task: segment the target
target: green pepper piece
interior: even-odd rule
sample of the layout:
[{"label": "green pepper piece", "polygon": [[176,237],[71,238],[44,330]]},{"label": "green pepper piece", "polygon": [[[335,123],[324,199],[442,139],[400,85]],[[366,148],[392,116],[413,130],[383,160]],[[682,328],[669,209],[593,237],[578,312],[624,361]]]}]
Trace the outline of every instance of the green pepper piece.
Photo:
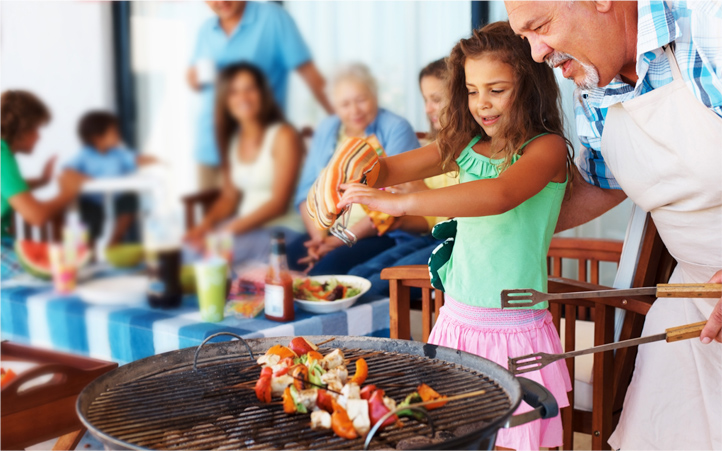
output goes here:
[{"label": "green pepper piece", "polygon": [[291,385],[290,388],[290,393],[293,400],[296,406],[296,411],[299,413],[308,413],[308,411],[306,407],[299,401],[299,393],[295,386]]},{"label": "green pepper piece", "polygon": [[[413,404],[423,402],[420,396],[417,392],[413,392],[406,397],[404,401],[400,403],[397,407],[400,408]],[[396,415],[399,417],[410,417],[416,419],[417,421],[421,421],[424,419],[424,415],[418,412],[408,409],[397,411]]]}]

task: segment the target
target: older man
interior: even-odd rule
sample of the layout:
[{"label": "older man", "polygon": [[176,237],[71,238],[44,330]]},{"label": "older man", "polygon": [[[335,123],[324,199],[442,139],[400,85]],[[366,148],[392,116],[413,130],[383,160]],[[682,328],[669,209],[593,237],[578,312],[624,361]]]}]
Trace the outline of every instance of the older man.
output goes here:
[{"label": "older man", "polygon": [[[722,282],[722,1],[676,2],[644,1],[634,2],[506,2],[510,23],[517,33],[530,41],[534,59],[561,68],[563,75],[578,84],[576,104],[577,128],[582,145],[578,165],[581,172],[561,213],[559,229],[572,227],[599,216],[628,196],[638,205],[651,213],[663,241],[678,263],[670,282]],[[657,300],[648,314],[643,334],[661,333],[665,328],[710,318],[701,338],[673,344],[660,343],[641,346],[618,428],[609,440],[613,449],[722,449],[722,344],[709,342],[722,340],[722,300]]]},{"label": "older man", "polygon": [[207,5],[218,16],[210,18],[200,29],[187,77],[192,88],[200,92],[202,100],[197,131],[195,154],[198,163],[201,189],[217,186],[220,179],[219,165],[220,159],[214,132],[213,110],[215,93],[212,81],[204,78],[213,77],[215,71],[237,62],[246,61],[258,66],[267,77],[277,103],[285,110],[289,78],[291,72],[296,71],[306,83],[322,107],[329,113],[333,111],[324,91],[325,81],[315,66],[310,53],[292,17],[280,6],[272,2],[216,1],[206,1]]}]

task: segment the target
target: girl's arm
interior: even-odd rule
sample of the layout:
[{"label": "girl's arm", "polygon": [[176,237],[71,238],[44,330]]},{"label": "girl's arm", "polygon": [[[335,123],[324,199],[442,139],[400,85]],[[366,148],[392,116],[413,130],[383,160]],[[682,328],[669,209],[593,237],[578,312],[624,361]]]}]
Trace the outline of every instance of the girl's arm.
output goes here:
[{"label": "girl's arm", "polygon": [[292,199],[300,165],[302,152],[302,143],[300,137],[293,128],[288,125],[283,125],[279,131],[273,147],[274,179],[271,199],[246,216],[238,218],[229,224],[226,229],[235,234],[241,234],[260,227],[272,220],[284,215],[287,211]]},{"label": "girl's arm", "polygon": [[406,194],[394,194],[357,184],[340,186],[346,190],[338,207],[343,208],[346,204],[358,203],[366,205],[371,209],[381,211],[395,216],[410,215],[453,217],[472,217],[501,214],[516,207],[542,190],[550,181],[563,182],[566,178],[566,145],[563,139],[556,135],[547,135],[536,139],[526,147],[523,157],[501,174],[498,178],[473,181],[449,187]]},{"label": "girl's arm", "polygon": [[390,157],[381,158],[379,175],[374,187],[378,188],[390,186],[427,178],[444,173],[441,164],[441,158],[435,141],[425,146]]}]

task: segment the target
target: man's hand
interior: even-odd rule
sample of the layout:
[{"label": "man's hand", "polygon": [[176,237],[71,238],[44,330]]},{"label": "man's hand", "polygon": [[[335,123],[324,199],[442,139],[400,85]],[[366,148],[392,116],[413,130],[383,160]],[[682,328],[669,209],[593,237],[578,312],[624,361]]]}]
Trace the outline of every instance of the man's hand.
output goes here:
[{"label": "man's hand", "polygon": [[[702,343],[707,344],[713,340],[722,343],[722,297],[715,306],[704,328],[701,333],[700,339]],[[722,283],[722,270],[715,273],[708,283]]]},{"label": "man's hand", "polygon": [[198,80],[197,72],[195,67],[190,67],[187,72],[187,81],[189,85],[192,89],[196,91],[200,91],[201,87],[201,86]]}]

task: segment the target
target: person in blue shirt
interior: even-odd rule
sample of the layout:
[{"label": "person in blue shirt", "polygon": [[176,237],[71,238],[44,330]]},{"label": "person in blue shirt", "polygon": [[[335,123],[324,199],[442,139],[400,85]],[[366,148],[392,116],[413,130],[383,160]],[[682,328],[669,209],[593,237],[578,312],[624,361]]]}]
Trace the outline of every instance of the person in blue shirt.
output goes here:
[{"label": "person in blue shirt", "polygon": [[[103,111],[91,111],[83,116],[79,122],[78,133],[84,147],[65,167],[90,178],[120,177],[134,172],[138,167],[156,162],[155,157],[139,155],[122,146],[117,117],[111,113]],[[138,207],[138,200],[134,194],[125,193],[114,197],[116,220],[108,246],[118,244],[123,239],[133,223]],[[86,194],[79,197],[79,203],[81,220],[87,225],[91,241],[95,241],[101,234],[105,218],[102,194]]]},{"label": "person in blue shirt", "polygon": [[246,61],[262,69],[270,84],[276,101],[285,111],[289,74],[295,70],[307,84],[320,104],[331,114],[331,108],[324,91],[325,82],[312,60],[311,54],[291,16],[280,6],[271,2],[265,3],[237,1],[206,1],[208,5],[217,16],[207,20],[200,29],[187,77],[191,87],[201,94],[201,108],[199,112],[195,150],[195,157],[199,167],[199,180],[201,189],[216,187],[220,180],[220,159],[214,132],[214,74],[231,64]]},{"label": "person in blue shirt", "polygon": [[420,147],[416,134],[407,120],[378,106],[377,84],[366,65],[355,63],[344,66],[338,70],[331,84],[330,94],[336,114],[323,120],[315,131],[294,200],[294,205],[299,209],[308,233],[287,246],[289,265],[294,269],[302,269],[307,265],[312,266],[309,275],[344,274],[353,267],[390,248],[399,242],[410,239],[409,233],[422,233],[428,230],[428,223],[422,217],[410,217],[398,223],[404,223],[403,230],[395,230],[379,236],[372,222],[359,205],[352,207],[349,223],[351,230],[360,241],[351,248],[344,246],[340,240],[324,231],[318,230],[306,211],[305,204],[308,192],[321,171],[331,159],[339,143],[350,137],[376,136],[387,155],[391,156]]}]

